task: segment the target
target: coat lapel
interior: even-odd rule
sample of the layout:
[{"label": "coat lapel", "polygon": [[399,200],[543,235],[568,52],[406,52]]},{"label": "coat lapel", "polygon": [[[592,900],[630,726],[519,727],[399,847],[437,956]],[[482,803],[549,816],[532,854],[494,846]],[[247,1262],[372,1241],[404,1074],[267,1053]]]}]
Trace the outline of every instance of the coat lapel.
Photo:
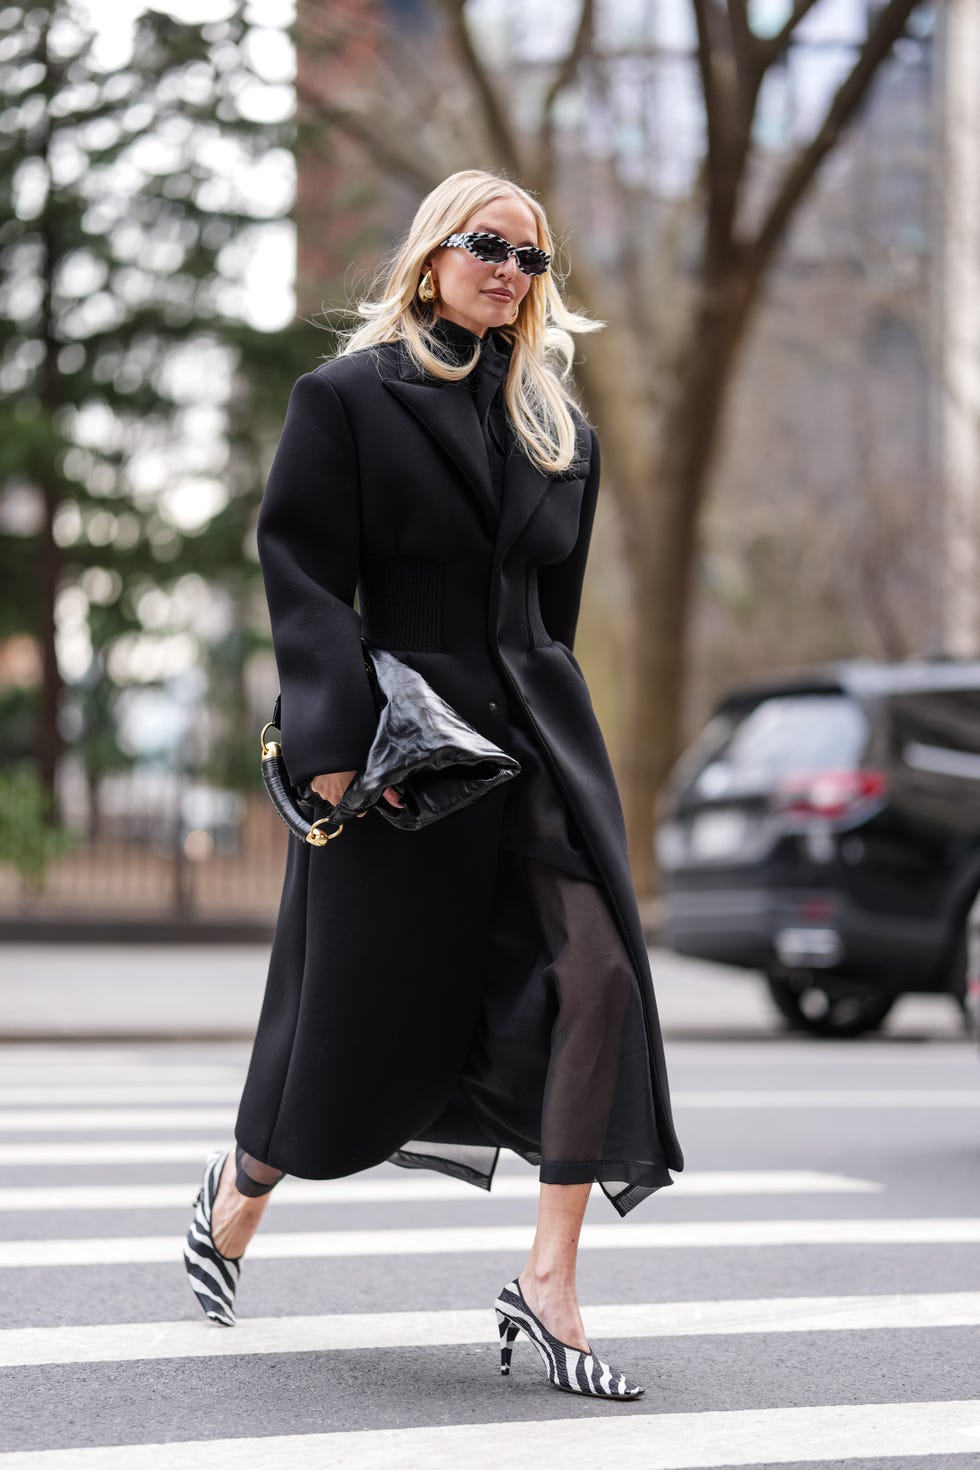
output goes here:
[{"label": "coat lapel", "polygon": [[551,487],[563,481],[586,477],[590,465],[581,458],[582,443],[580,438],[579,451],[569,468],[557,475],[551,475],[537,468],[516,444],[512,447],[505,464],[503,503],[496,547],[497,558],[503,558],[520,537]]},{"label": "coat lapel", "polygon": [[398,352],[394,369],[383,375],[385,385],[423,425],[450,457],[462,474],[491,533],[496,534],[499,517],[480,425],[469,387],[465,382],[434,382],[416,371],[405,353]]},{"label": "coat lapel", "polygon": [[497,505],[481,428],[467,383],[435,382],[417,370],[404,350],[399,347],[380,374],[386,387],[418,419],[457,466],[496,545],[496,555],[502,558],[518,539],[555,479],[572,478],[579,472],[586,473],[579,461],[561,476],[552,477],[538,469],[516,445],[512,446],[505,462],[502,505]]},{"label": "coat lapel", "polygon": [[515,444],[511,448],[505,463],[503,497],[496,547],[497,558],[505,556],[533,515],[552,482],[550,477],[537,468]]}]

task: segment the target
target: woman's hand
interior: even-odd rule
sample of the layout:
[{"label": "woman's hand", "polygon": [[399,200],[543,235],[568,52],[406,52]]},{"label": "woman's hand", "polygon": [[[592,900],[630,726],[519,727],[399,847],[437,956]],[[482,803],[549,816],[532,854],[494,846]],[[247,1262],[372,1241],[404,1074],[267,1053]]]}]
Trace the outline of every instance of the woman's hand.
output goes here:
[{"label": "woman's hand", "polygon": [[[310,787],[319,796],[333,806],[337,805],[357,773],[353,771],[320,774],[311,780]],[[394,786],[388,786],[383,793],[383,798],[396,808],[404,807],[404,803]],[[361,812],[358,817],[363,817],[367,813]]]},{"label": "woman's hand", "polygon": [[356,773],[352,770],[341,772],[322,774],[315,777],[310,782],[311,789],[324,800],[333,805],[337,805]]}]

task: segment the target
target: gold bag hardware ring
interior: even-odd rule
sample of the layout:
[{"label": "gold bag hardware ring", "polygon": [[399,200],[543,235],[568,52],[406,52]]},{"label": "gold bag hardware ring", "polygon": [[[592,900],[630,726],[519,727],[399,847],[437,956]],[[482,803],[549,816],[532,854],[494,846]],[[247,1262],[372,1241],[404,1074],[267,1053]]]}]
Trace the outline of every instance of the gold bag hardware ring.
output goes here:
[{"label": "gold bag hardware ring", "polygon": [[[305,842],[315,847],[322,847],[342,833],[344,824],[340,824],[334,832],[327,832],[321,829],[324,823],[330,823],[330,816],[314,821],[305,837]],[[262,729],[260,736],[262,761],[279,759],[282,753],[281,744],[276,741],[266,741],[266,732],[272,728],[276,728],[274,722],[268,722]]]}]

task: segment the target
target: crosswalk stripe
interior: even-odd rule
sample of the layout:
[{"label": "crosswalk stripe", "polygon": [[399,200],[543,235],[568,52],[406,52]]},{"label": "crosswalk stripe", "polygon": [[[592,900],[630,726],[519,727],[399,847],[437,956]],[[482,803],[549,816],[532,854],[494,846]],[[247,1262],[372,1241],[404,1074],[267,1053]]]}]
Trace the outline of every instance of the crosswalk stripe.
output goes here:
[{"label": "crosswalk stripe", "polygon": [[509,1462],[562,1466],[564,1470],[590,1470],[597,1464],[632,1462],[649,1470],[718,1470],[722,1467],[942,1455],[976,1455],[980,1446],[980,1400],[848,1405],[663,1414],[645,1410],[642,1399],[627,1411],[558,1418],[296,1435],[70,1449],[0,1454],[0,1470],[201,1470],[270,1470],[286,1464],[293,1470],[381,1470],[394,1464],[404,1470],[457,1470],[497,1470]]},{"label": "crosswalk stripe", "polygon": [[129,1110],[123,1108],[9,1109],[0,1112],[0,1132],[46,1131],[55,1132],[70,1132],[103,1130],[121,1132],[148,1130],[194,1132],[233,1129],[236,1117],[235,1109],[184,1106],[164,1109],[152,1108]]},{"label": "crosswalk stripe", "polygon": [[[173,1104],[178,1090],[184,1099],[200,1102],[238,1104],[243,1080],[237,1074],[218,1084],[206,1070],[176,1080],[166,1076],[147,1083],[145,1068],[142,1079],[129,1082],[106,1082],[100,1071],[97,1080],[66,1084],[62,1078],[52,1084],[0,1085],[0,1111],[26,1107],[48,1107]],[[693,1109],[762,1108],[876,1108],[889,1109],[921,1106],[931,1108],[980,1107],[980,1089],[832,1089],[823,1090],[793,1089],[674,1090],[671,1097],[676,1107]]]},{"label": "crosswalk stripe", "polygon": [[151,1139],[54,1142],[35,1141],[0,1144],[0,1164],[24,1167],[51,1165],[112,1164],[137,1164],[155,1162],[194,1162],[200,1167],[209,1148],[228,1147],[228,1139],[216,1132],[209,1136],[165,1141]]},{"label": "crosswalk stripe", "polygon": [[[980,1243],[980,1220],[967,1218],[692,1221],[648,1224],[585,1224],[580,1243],[584,1250],[677,1249],[717,1249],[806,1245],[904,1245]],[[248,1246],[248,1260],[494,1252],[527,1252],[527,1226],[499,1226],[371,1229],[259,1234]],[[134,1236],[0,1241],[0,1268],[138,1264],[174,1261],[181,1245],[172,1237]]]},{"label": "crosswalk stripe", "polygon": [[242,1088],[241,1079],[215,1084],[213,1079],[202,1073],[196,1079],[188,1078],[178,1082],[162,1079],[153,1083],[109,1084],[103,1082],[69,1086],[59,1084],[19,1086],[0,1086],[0,1110],[29,1106],[87,1106],[108,1105],[173,1104],[178,1091],[185,1100],[215,1103],[238,1103]]},{"label": "crosswalk stripe", "polygon": [[[980,1107],[980,1090],[882,1090],[878,1091],[673,1091],[672,1098],[676,1110],[747,1110],[827,1109],[864,1110],[970,1109]],[[235,1108],[223,1109],[210,1106],[143,1107],[128,1112],[121,1097],[118,1108],[77,1105],[72,1107],[3,1107],[0,1095],[0,1131],[95,1131],[173,1130],[194,1131],[232,1128],[235,1120]],[[237,1100],[238,1088],[218,1088],[210,1091]],[[200,1091],[202,1105],[216,1101],[205,1086]],[[173,1097],[175,1088],[160,1089],[163,1097]]]},{"label": "crosswalk stripe", "polygon": [[5,1092],[31,1087],[85,1088],[91,1086],[116,1086],[121,1087],[150,1085],[194,1088],[197,1084],[210,1085],[241,1086],[246,1073],[245,1062],[216,1063],[212,1065],[145,1062],[109,1063],[78,1065],[66,1057],[58,1067],[19,1064],[11,1061],[0,1044],[1,1091]]},{"label": "crosswalk stripe", "polygon": [[[242,1319],[232,1333],[201,1320],[15,1329],[0,1332],[0,1367],[335,1351],[496,1343],[496,1328],[490,1307],[478,1309]],[[592,1340],[782,1333],[807,1333],[980,1326],[980,1292],[754,1299],[589,1305],[583,1307]]]},{"label": "crosswalk stripe", "polygon": [[[285,1204],[332,1204],[443,1201],[447,1200],[484,1202],[488,1194],[454,1178],[371,1176],[367,1178],[316,1181],[288,1178],[277,1188],[276,1201]],[[62,1186],[0,1187],[0,1212],[133,1209],[138,1210],[186,1206],[197,1185],[183,1183]],[[675,1187],[678,1197],[808,1194],[874,1193],[882,1191],[880,1183],[809,1171],[706,1171],[679,1175]],[[500,1199],[536,1199],[540,1185],[536,1174],[512,1175],[496,1173],[490,1197]]]},{"label": "crosswalk stripe", "polygon": [[842,1090],[829,1088],[825,1090],[694,1090],[671,1092],[672,1099],[679,1109],[762,1109],[774,1111],[788,1109],[826,1110],[847,1109],[887,1110],[898,1109],[970,1109],[980,1107],[980,1089],[920,1089]]},{"label": "crosswalk stripe", "polygon": [[[45,1070],[60,1074],[66,1066],[82,1069],[99,1069],[143,1064],[152,1065],[155,1052],[159,1056],[159,1046],[150,1039],[147,1043],[119,1043],[107,1046],[81,1042],[67,1046],[63,1040],[54,1043],[5,1041],[2,1045],[2,1055],[6,1064],[24,1069]],[[184,1065],[202,1067],[207,1063],[188,1062]]]}]

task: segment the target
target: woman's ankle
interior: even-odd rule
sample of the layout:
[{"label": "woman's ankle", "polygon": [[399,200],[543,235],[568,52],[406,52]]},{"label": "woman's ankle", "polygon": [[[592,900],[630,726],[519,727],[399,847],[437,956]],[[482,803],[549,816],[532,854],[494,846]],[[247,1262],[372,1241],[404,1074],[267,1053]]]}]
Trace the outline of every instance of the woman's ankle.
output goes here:
[{"label": "woman's ankle", "polygon": [[539,1259],[531,1258],[525,1266],[518,1279],[531,1284],[538,1288],[558,1292],[570,1292],[574,1295],[576,1291],[576,1273],[575,1264],[560,1262],[549,1263]]},{"label": "woman's ankle", "polygon": [[530,1308],[559,1340],[582,1351],[588,1351],[588,1341],[581,1315],[574,1272],[567,1269],[552,1269],[531,1266],[519,1275],[518,1284]]},{"label": "woman's ankle", "polygon": [[250,1198],[260,1198],[266,1196],[285,1176],[283,1171],[267,1164],[247,1152],[236,1142],[234,1161],[234,1181],[237,1192],[242,1196]]},{"label": "woman's ankle", "polygon": [[212,1239],[219,1254],[235,1259],[241,1255],[258,1229],[268,1201],[268,1195],[254,1198],[243,1195],[236,1189],[234,1159],[230,1155],[221,1176],[212,1209],[211,1222]]}]

